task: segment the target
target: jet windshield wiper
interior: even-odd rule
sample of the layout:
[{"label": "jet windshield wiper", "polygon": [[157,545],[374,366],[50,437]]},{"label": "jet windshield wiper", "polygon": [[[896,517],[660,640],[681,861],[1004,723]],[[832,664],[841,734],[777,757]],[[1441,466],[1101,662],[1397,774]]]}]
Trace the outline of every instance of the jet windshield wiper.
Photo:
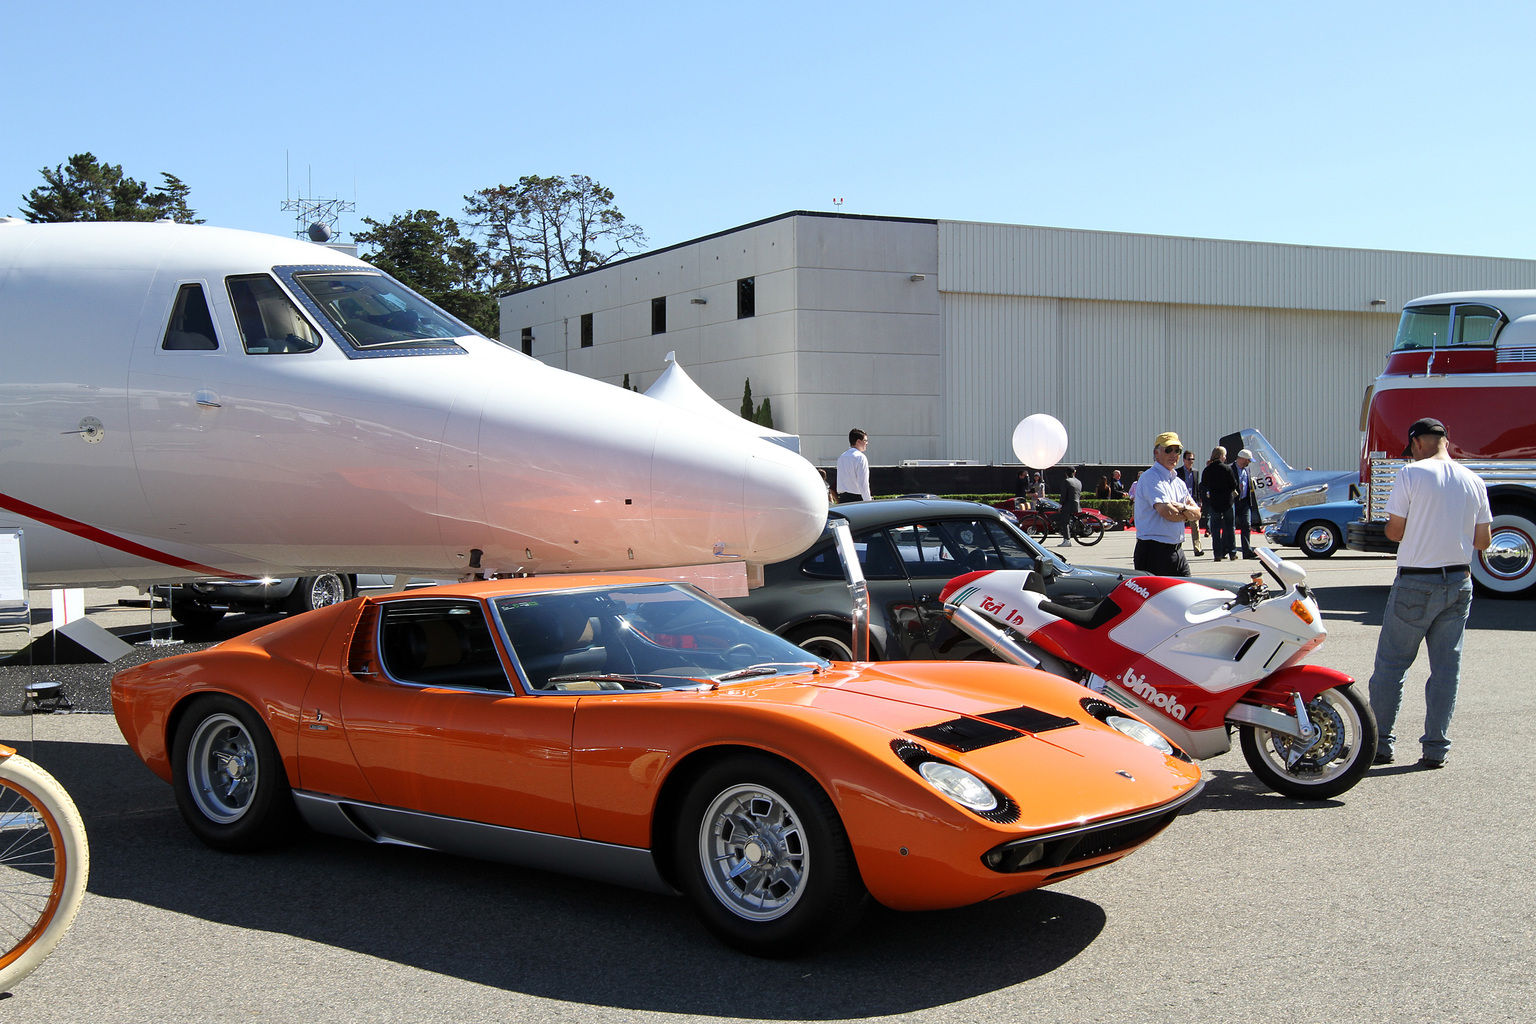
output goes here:
[{"label": "jet windshield wiper", "polygon": [[816,662],[781,662],[777,663],[763,663],[732,671],[713,678],[717,682],[723,682],[765,675],[777,675],[781,667],[804,668],[816,673],[821,672],[821,665]]},{"label": "jet windshield wiper", "polygon": [[663,684],[649,680],[621,674],[589,673],[577,673],[550,677],[547,683],[575,682],[582,681],[618,683],[622,685],[633,685],[640,688],[660,689],[665,688]]}]

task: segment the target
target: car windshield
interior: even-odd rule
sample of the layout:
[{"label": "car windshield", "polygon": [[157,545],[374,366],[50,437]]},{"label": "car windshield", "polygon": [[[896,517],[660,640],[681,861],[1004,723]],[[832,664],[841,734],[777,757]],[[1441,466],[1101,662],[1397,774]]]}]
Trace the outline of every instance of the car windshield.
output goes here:
[{"label": "car windshield", "polygon": [[705,594],[682,584],[651,584],[625,587],[509,596],[495,600],[495,611],[526,682],[533,692],[569,692],[690,687],[816,671],[828,663],[756,626]]},{"label": "car windshield", "polygon": [[454,339],[474,334],[473,330],[384,275],[364,272],[312,272],[294,274],[293,279],[316,304],[349,344],[360,349],[403,347],[419,348],[452,346]]},{"label": "car windshield", "polygon": [[1478,304],[1413,306],[1403,310],[1392,351],[1400,351],[1465,346],[1485,346],[1491,344],[1505,320],[1503,314],[1495,308]]}]

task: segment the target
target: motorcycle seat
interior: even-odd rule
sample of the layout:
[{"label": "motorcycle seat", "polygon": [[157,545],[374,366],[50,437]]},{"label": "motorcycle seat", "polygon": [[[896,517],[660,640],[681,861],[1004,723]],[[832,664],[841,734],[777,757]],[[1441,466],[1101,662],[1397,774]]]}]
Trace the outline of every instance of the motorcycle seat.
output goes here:
[{"label": "motorcycle seat", "polygon": [[1041,602],[1039,606],[1041,610],[1071,623],[1083,629],[1094,630],[1116,618],[1122,610],[1110,598],[1106,597],[1090,607],[1084,608],[1076,608],[1058,604],[1049,600]]}]

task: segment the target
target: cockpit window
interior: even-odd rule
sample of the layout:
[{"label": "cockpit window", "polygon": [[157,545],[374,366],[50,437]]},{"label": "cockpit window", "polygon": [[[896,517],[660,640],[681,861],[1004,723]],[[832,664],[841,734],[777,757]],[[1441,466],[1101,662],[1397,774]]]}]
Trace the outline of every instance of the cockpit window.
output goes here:
[{"label": "cockpit window", "polygon": [[294,273],[293,279],[308,295],[348,342],[359,349],[391,347],[455,347],[454,339],[477,333],[382,274],[338,272]]},{"label": "cockpit window", "polygon": [[1412,306],[1404,309],[1392,351],[1403,351],[1454,347],[1491,345],[1505,321],[1503,314],[1493,307],[1477,304]]},{"label": "cockpit window", "polygon": [[202,286],[197,283],[181,284],[162,343],[162,349],[168,351],[217,350],[218,344],[212,319]]},{"label": "cockpit window", "polygon": [[271,277],[263,274],[228,277],[226,283],[245,350],[251,354],[302,353],[319,348],[320,336]]}]

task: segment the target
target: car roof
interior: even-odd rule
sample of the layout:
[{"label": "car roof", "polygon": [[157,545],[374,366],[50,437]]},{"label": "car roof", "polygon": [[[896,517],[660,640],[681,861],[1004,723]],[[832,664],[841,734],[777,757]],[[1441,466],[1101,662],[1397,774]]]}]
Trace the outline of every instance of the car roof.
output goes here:
[{"label": "car roof", "polygon": [[1001,513],[990,506],[976,502],[950,499],[911,499],[899,498],[839,504],[829,508],[829,517],[838,516],[847,519],[853,528],[870,526],[887,521],[916,519],[926,516],[967,516],[982,515],[992,518],[1001,518]]}]

